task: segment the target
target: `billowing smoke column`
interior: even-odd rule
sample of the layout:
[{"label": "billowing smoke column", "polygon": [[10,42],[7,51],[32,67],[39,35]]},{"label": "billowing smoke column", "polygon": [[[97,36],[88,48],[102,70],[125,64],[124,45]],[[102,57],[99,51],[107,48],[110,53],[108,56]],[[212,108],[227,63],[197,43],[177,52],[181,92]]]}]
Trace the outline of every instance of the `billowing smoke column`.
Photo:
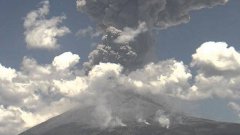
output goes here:
[{"label": "billowing smoke column", "polygon": [[133,70],[138,68],[142,66],[150,61],[154,58],[154,33],[151,31],[154,29],[165,29],[169,27],[178,25],[183,23],[187,23],[190,19],[189,11],[198,10],[204,8],[209,8],[218,5],[225,4],[229,0],[78,0],[77,5],[78,9],[85,12],[96,21],[98,28],[104,31],[104,35],[101,42],[97,47],[89,56],[89,62],[85,63],[86,70],[89,70],[95,65],[99,64],[101,62],[106,62],[119,63],[124,66],[128,70]]},{"label": "billowing smoke column", "polygon": [[[91,123],[103,123],[104,127],[109,127],[109,125],[125,125],[125,120],[129,120],[134,117],[140,122],[147,124],[149,123],[145,120],[156,112],[156,119],[162,126],[168,128],[169,124],[173,122],[172,119],[177,119],[167,116],[173,112],[173,110],[167,102],[170,98],[160,92],[160,93],[155,92],[149,93],[153,88],[148,86],[155,86],[160,89],[162,85],[157,85],[157,82],[164,85],[162,88],[167,90],[162,93],[171,93],[177,95],[181,95],[183,91],[188,89],[189,84],[185,85],[187,81],[191,76],[188,72],[185,72],[185,67],[181,64],[173,63],[166,66],[168,70],[178,77],[170,77],[168,72],[162,73],[168,75],[165,79],[162,75],[157,77],[156,73],[160,73],[165,71],[164,67],[159,67],[157,72],[150,73],[155,68],[144,65],[151,62],[154,58],[154,42],[155,36],[154,31],[164,29],[184,23],[187,23],[190,19],[189,11],[198,10],[204,8],[209,8],[218,5],[225,4],[228,0],[78,0],[77,3],[78,9],[88,14],[96,23],[97,29],[103,33],[102,40],[97,46],[89,55],[89,61],[84,64],[88,77],[93,75],[99,71],[101,71],[101,66],[105,65],[104,67],[108,69],[112,67],[111,64],[120,66],[122,70],[117,70],[119,76],[114,77],[110,71],[106,73],[105,84],[102,77],[92,84],[104,84],[103,89],[100,86],[91,88],[97,97],[91,97],[87,98],[92,101],[94,110],[88,112],[94,112],[94,121]],[[128,87],[126,82],[131,81],[131,76],[140,73],[137,78],[143,81],[129,83],[138,86],[144,90],[136,90],[139,88],[133,87]],[[125,82],[120,85],[118,83],[112,87],[110,82],[113,82],[126,75]],[[158,81],[147,83],[152,77],[146,77],[150,74]],[[142,75],[142,67],[150,72]],[[181,65],[177,72],[173,72],[174,67],[179,67],[176,65]],[[181,88],[173,87],[172,82],[180,85]],[[82,100],[87,96],[83,94]],[[170,80],[169,86],[166,80]],[[83,112],[88,109],[82,109]],[[83,116],[82,118],[87,118],[87,116]],[[184,71],[182,75],[180,71]],[[87,115],[90,113],[82,113]],[[146,87],[143,86],[146,82]],[[121,74],[123,70],[124,74]],[[106,65],[102,63],[107,63]]]}]

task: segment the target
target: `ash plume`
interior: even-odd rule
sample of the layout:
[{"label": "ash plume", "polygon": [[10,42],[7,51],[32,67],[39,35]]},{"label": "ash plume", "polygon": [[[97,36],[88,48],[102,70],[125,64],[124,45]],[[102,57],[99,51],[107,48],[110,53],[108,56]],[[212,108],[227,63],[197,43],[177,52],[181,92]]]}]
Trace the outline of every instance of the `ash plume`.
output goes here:
[{"label": "ash plume", "polygon": [[[84,63],[86,73],[90,76],[93,74],[99,65],[103,65],[102,63],[115,64],[119,65],[123,68],[119,74],[120,76],[137,74],[145,71],[140,70],[146,68],[149,63],[151,63],[154,59],[155,37],[155,31],[165,29],[174,26],[189,22],[190,18],[190,11],[199,10],[205,8],[210,8],[217,5],[222,5],[229,1],[227,0],[77,0],[77,6],[80,11],[89,15],[96,22],[96,28],[102,32],[102,40],[97,46],[89,55],[89,61]],[[153,88],[146,87],[142,92],[136,90],[139,88],[132,88],[126,89],[126,93],[118,92],[127,87],[127,83],[125,83],[120,87],[111,88],[111,81],[114,81],[114,77],[110,77],[108,84],[103,83],[102,79],[98,81],[106,85],[99,94],[98,90],[102,87],[94,87],[97,91],[91,92],[96,94],[98,98],[87,98],[89,99],[100,100],[96,103],[93,101],[95,112],[99,115],[93,114],[95,120],[94,123],[105,123],[103,127],[108,127],[112,122],[118,125],[125,125],[125,120],[136,119],[139,121],[147,124],[146,119],[155,113],[156,117],[155,119],[164,127],[169,128],[172,122],[172,118],[168,115],[174,112],[174,108],[169,107],[172,101],[169,102],[167,94],[178,97],[187,97],[190,84],[186,83],[191,76],[185,69],[185,66],[180,63],[176,65],[174,61],[171,65],[174,66],[179,65],[181,70],[184,73],[181,79],[177,80],[176,82],[180,87],[174,87],[171,83],[175,83],[174,78],[168,86],[165,81],[166,86],[157,88],[158,89],[167,89],[163,92],[150,92]],[[134,82],[141,87],[145,85],[140,82]],[[129,101],[125,101],[129,95],[133,95]],[[144,79],[148,74],[141,76],[144,81],[150,81]],[[166,69],[158,69],[160,73]],[[154,85],[155,83],[151,81],[150,85]],[[110,97],[105,96],[106,92]],[[163,80],[161,81],[157,79],[161,84]],[[186,95],[184,96],[176,96],[178,95]],[[165,80],[170,80],[171,77]],[[152,75],[155,76],[156,72]]]},{"label": "ash plume", "polygon": [[[87,13],[96,23],[98,28],[104,31],[102,41],[96,48],[89,56],[89,61],[85,63],[85,68],[89,71],[93,66],[98,64],[101,62],[107,62],[118,63],[124,66],[128,70],[134,70],[148,63],[154,59],[154,43],[155,35],[153,31],[155,29],[159,29],[159,30],[185,23],[187,23],[190,19],[189,11],[198,10],[204,8],[210,8],[214,6],[219,5],[225,4],[229,0],[77,0],[77,6],[79,10]],[[122,34],[126,28],[134,30],[139,32],[133,32],[135,37],[134,40],[127,40],[124,42],[115,42]],[[144,31],[139,30],[140,23],[145,23],[144,27],[146,27]]]}]

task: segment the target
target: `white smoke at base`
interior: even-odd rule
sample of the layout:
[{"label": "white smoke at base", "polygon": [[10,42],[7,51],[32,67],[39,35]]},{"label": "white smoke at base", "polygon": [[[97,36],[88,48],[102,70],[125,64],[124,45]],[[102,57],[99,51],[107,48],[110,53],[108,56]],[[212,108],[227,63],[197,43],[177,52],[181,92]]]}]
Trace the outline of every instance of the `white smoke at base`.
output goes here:
[{"label": "white smoke at base", "polygon": [[168,117],[166,113],[165,115],[165,112],[161,110],[159,110],[156,112],[156,116],[154,117],[156,117],[156,121],[160,123],[158,124],[162,125],[160,126],[168,129],[169,128],[171,123],[170,122],[169,115]]}]

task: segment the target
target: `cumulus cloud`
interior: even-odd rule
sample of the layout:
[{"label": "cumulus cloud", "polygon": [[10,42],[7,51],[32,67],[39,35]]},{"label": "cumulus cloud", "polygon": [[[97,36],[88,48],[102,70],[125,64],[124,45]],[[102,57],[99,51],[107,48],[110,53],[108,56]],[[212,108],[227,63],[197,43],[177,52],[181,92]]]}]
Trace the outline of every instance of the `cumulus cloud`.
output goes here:
[{"label": "cumulus cloud", "polygon": [[80,58],[77,54],[73,54],[70,52],[66,52],[54,58],[52,65],[58,70],[62,70],[67,69],[71,67],[75,66],[75,64],[79,63]]},{"label": "cumulus cloud", "polygon": [[[72,80],[69,78],[75,78],[79,72],[78,69],[72,69],[79,61],[79,56],[69,52],[67,52],[55,57],[51,64],[41,65],[33,58],[24,57],[23,60],[22,65],[19,71],[11,68],[7,68],[1,65],[0,70],[1,77],[0,80],[0,111],[1,113],[0,120],[6,124],[0,123],[0,134],[14,134],[18,133],[24,129],[31,127],[44,121],[49,118],[57,115],[69,109],[75,105],[75,103],[72,99],[68,98],[72,95],[80,92],[78,89],[73,89],[73,85],[76,88],[78,88],[74,85],[80,82],[77,78]],[[61,61],[59,64],[59,59]],[[72,89],[69,89],[70,86]],[[61,64],[65,64],[64,66]]]},{"label": "cumulus cloud", "polygon": [[61,93],[63,93],[65,95],[69,96],[69,97],[78,95],[80,92],[81,94],[81,92],[86,90],[87,86],[86,80],[80,77],[76,77],[75,79],[71,80],[54,80],[53,82],[55,87],[59,89]]},{"label": "cumulus cloud", "polygon": [[46,119],[42,116],[38,115],[36,115],[30,112],[26,112],[24,111],[19,107],[10,106],[8,107],[0,106],[0,114],[1,112],[0,121],[0,131],[1,135],[17,134],[15,133],[18,132],[22,131],[22,129],[29,127],[30,127],[39,123],[39,121],[42,121]]},{"label": "cumulus cloud", "polygon": [[59,26],[66,17],[64,16],[59,16],[48,19],[45,17],[49,14],[50,2],[47,0],[42,2],[42,8],[41,6],[38,10],[34,10],[30,12],[29,12],[25,18],[24,23],[25,33],[24,31],[25,38],[26,44],[27,42],[27,47],[32,48],[51,49],[59,48],[58,47],[59,45],[57,41],[59,37],[61,37],[69,33],[70,31],[67,27],[63,26]]},{"label": "cumulus cloud", "polygon": [[[17,129],[18,133],[22,127],[22,123],[24,123],[24,121],[20,118],[21,112],[15,108],[12,107],[6,108],[5,107],[1,105],[0,108],[0,114],[1,112],[0,121],[0,134],[3,135],[15,134]],[[16,129],[12,130],[10,130],[14,127],[16,127]]]},{"label": "cumulus cloud", "polygon": [[[119,64],[111,63],[100,63],[92,68],[87,75],[82,74],[83,70],[76,67],[80,59],[78,55],[68,52],[56,56],[50,64],[40,65],[37,61],[32,58],[24,57],[20,71],[2,66],[1,74],[7,70],[11,71],[14,76],[7,79],[0,79],[0,101],[1,109],[6,115],[15,114],[16,109],[19,114],[12,118],[21,122],[18,127],[23,128],[11,130],[16,132],[36,124],[49,118],[57,115],[73,107],[77,107],[81,111],[80,118],[72,118],[73,122],[75,119],[87,124],[103,128],[119,126],[127,126],[129,121],[136,121],[141,123],[150,124],[147,120],[150,116],[155,116],[155,122],[159,122],[162,127],[169,128],[174,123],[176,123],[175,118],[171,112],[180,111],[173,107],[176,102],[198,100],[215,97],[233,99],[240,99],[240,94],[238,85],[240,82],[240,76],[237,74],[226,74],[228,70],[233,71],[233,67],[221,66],[225,70],[219,70],[218,64],[214,58],[220,56],[221,60],[232,60],[230,65],[238,65],[237,58],[233,59],[227,55],[231,51],[236,57],[238,53],[236,50],[225,47],[219,52],[219,48],[214,46],[217,44],[221,46],[226,43],[219,43],[207,42],[200,46],[193,55],[193,60],[191,65],[197,70],[197,74],[193,75],[189,67],[182,62],[171,59],[148,64],[134,71],[124,73],[125,67]],[[208,68],[213,68],[218,71],[216,74],[207,74]],[[211,50],[211,54],[206,52],[199,57],[203,50]],[[236,105],[231,102],[230,107],[237,109]],[[14,121],[8,121],[9,125],[15,124]],[[39,118],[35,121],[29,118]],[[1,126],[2,130],[8,128]],[[70,119],[64,122],[72,121]],[[201,67],[204,63],[204,68]],[[4,119],[8,117],[1,117]]]},{"label": "cumulus cloud", "polygon": [[194,91],[199,94],[203,97],[213,97],[215,96],[225,98],[239,98],[240,95],[237,84],[238,85],[240,80],[239,67],[240,53],[236,51],[233,47],[228,47],[227,43],[219,42],[206,42],[197,49],[195,54],[192,55],[193,59],[192,63],[191,65],[196,69],[198,73],[195,77],[195,83],[193,87]]},{"label": "cumulus cloud", "polygon": [[221,42],[207,42],[203,44],[196,50],[196,53],[192,56],[193,58],[192,66],[194,66],[198,68],[199,70],[204,71],[204,72],[206,75],[215,74],[215,75],[220,74],[218,75],[223,74],[228,75],[226,74],[232,75],[237,74],[237,76],[240,72],[239,73],[240,63],[240,54],[232,47],[228,47],[227,43]]},{"label": "cumulus cloud", "polygon": [[10,81],[17,76],[16,74],[16,70],[11,68],[7,68],[3,66],[0,64],[0,80],[5,80]]},{"label": "cumulus cloud", "polygon": [[[165,94],[177,97],[183,88],[188,86],[182,83],[188,79],[191,75],[187,72],[183,63],[172,60],[161,63],[148,65],[143,69],[133,72],[128,75],[122,74],[123,69],[122,65],[110,63],[101,63],[97,65],[90,71],[88,76],[79,74],[79,69],[71,67],[75,64],[65,67],[64,70],[69,72],[59,72],[56,68],[54,61],[62,56],[70,56],[70,58],[64,60],[65,63],[70,63],[79,58],[74,54],[67,52],[55,57],[51,64],[39,65],[37,61],[32,58],[24,57],[22,64],[21,70],[17,71],[13,79],[5,80],[1,80],[1,90],[0,103],[2,106],[1,110],[8,115],[15,114],[13,119],[19,121],[18,126],[20,128],[13,129],[11,125],[10,127],[0,126],[1,129],[8,133],[6,130],[13,132],[18,132],[24,129],[35,125],[51,117],[58,115],[74,106],[88,107],[90,106],[94,107],[90,116],[92,121],[86,123],[91,125],[98,126],[103,128],[111,126],[126,126],[123,120],[130,115],[135,116],[137,111],[142,112],[137,115],[144,119],[148,115],[150,111],[155,110],[156,105],[152,105],[147,102],[147,99],[151,99],[151,97],[158,97],[167,91],[167,89],[176,88],[178,91],[170,91]],[[141,95],[149,95],[146,100],[137,97]],[[127,98],[131,98],[130,104],[124,103]],[[12,125],[16,122],[8,120],[7,124]],[[3,121],[9,117],[2,117]],[[145,75],[148,79],[141,78]],[[6,97],[6,93],[9,93],[7,99]],[[134,106],[139,103],[138,107]],[[12,130],[8,130],[11,126]],[[154,73],[159,72],[158,75]],[[172,78],[168,80],[167,78]],[[137,120],[134,116],[133,118]]]},{"label": "cumulus cloud", "polygon": [[[82,76],[78,78],[80,82],[75,89],[80,89],[76,96],[71,95],[71,97],[77,98],[80,104],[80,112],[82,113],[76,116],[84,119],[79,120],[85,124],[102,128],[120,126],[127,126],[126,121],[139,121],[139,119],[145,120],[147,118],[153,115],[159,108],[164,109],[168,114],[171,109],[169,105],[164,103],[164,97],[169,96],[177,98],[183,98],[180,96],[185,94],[189,85],[187,81],[191,76],[183,63],[172,60],[156,63],[155,65],[154,63],[147,65],[142,69],[132,72],[129,74],[123,74],[123,68],[121,65],[112,63],[101,63],[98,65],[94,66],[87,76]],[[77,88],[81,85],[81,89]],[[76,117],[72,119],[75,121]],[[163,116],[159,119],[162,120]]]}]

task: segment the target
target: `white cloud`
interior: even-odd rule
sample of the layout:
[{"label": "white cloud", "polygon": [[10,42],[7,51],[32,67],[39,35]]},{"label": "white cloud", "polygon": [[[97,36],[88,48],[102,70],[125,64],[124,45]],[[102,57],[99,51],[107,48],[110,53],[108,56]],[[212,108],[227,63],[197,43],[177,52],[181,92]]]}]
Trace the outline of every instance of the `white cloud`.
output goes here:
[{"label": "white cloud", "polygon": [[24,57],[22,62],[22,66],[21,68],[23,73],[30,79],[39,80],[37,79],[42,79],[43,76],[47,76],[51,74],[51,67],[49,65],[43,66],[44,65],[39,65],[36,60],[32,58]]},{"label": "white cloud", "polygon": [[0,64],[0,80],[5,80],[10,81],[17,76],[16,71],[16,70],[11,68],[7,68],[3,66]]},{"label": "white cloud", "polygon": [[38,114],[33,114],[32,112],[28,112],[24,111],[19,107],[9,106],[10,107],[5,107],[1,105],[0,108],[0,134],[2,135],[6,135],[15,134],[23,130],[39,123],[42,122],[48,118],[50,117],[48,117],[41,116]]},{"label": "white cloud", "polygon": [[26,15],[24,22],[25,33],[24,31],[25,36],[25,40],[27,44],[27,47],[32,48],[50,49],[54,49],[58,47],[59,46],[57,41],[59,37],[61,37],[69,33],[70,31],[67,27],[63,26],[59,26],[66,17],[64,16],[53,17],[49,19],[46,18],[49,12],[50,5],[48,0],[42,2],[42,7],[41,7],[37,10],[32,11]]},{"label": "white cloud", "polygon": [[[88,76],[83,76],[77,73],[78,68],[73,68],[77,63],[80,57],[69,52],[66,52],[54,58],[52,64],[40,65],[34,59],[25,57],[21,68],[14,80],[4,85],[5,94],[9,90],[15,91],[10,94],[7,106],[12,106],[19,109],[21,114],[18,119],[23,120],[21,130],[34,125],[60,113],[72,106],[79,104],[82,106],[95,106],[94,112],[90,115],[94,119],[89,123],[98,126],[104,127],[109,126],[125,126],[124,122],[122,122],[122,116],[130,115],[134,116],[136,112],[142,115],[143,120],[148,115],[149,111],[145,112],[145,101],[137,98],[140,95],[150,99],[161,99],[162,94],[178,98],[184,98],[188,92],[189,86],[188,81],[191,77],[191,75],[187,68],[182,62],[178,62],[174,60],[163,61],[156,64],[152,63],[147,65],[142,69],[126,74],[122,73],[123,68],[120,64],[106,63],[101,63],[97,65],[89,72]],[[134,102],[129,105],[121,105],[127,99],[129,95],[137,95],[133,100]],[[55,68],[63,66],[65,67],[59,69],[67,69],[69,72],[60,72]],[[156,111],[150,104],[147,110]],[[136,106],[139,102],[143,102],[143,105]],[[31,120],[35,117],[39,119],[36,121]],[[18,132],[20,129],[12,129],[12,130]],[[18,101],[10,101],[13,99],[18,99]],[[0,105],[5,103],[0,100]],[[112,115],[114,114],[119,114],[119,116]],[[120,104],[122,107],[118,108]],[[157,100],[156,102],[161,102]]]},{"label": "white cloud", "polygon": [[60,114],[67,110],[71,109],[71,107],[75,106],[75,103],[73,101],[69,102],[68,100],[59,100],[61,101],[54,102],[47,106],[47,105],[43,108],[38,108],[40,109],[35,112],[27,111],[23,109],[24,107],[11,106],[5,107],[1,105],[0,108],[0,134],[3,135],[12,135],[17,134],[21,132],[26,129],[30,128],[33,126],[45,121],[46,120],[52,117]]},{"label": "white cloud", "polygon": [[203,44],[197,49],[195,54],[192,55],[193,59],[192,66],[196,67],[200,70],[206,74],[224,74],[226,75],[231,73],[234,74],[239,74],[240,72],[239,67],[240,69],[240,54],[232,47],[228,47],[228,45],[226,43],[222,42],[207,42]]},{"label": "white cloud", "polygon": [[[39,123],[44,121],[49,118],[57,115],[63,112],[76,105],[71,96],[82,92],[76,89],[83,86],[78,84],[81,79],[76,78],[76,80],[71,79],[77,77],[79,72],[78,69],[72,69],[70,72],[70,67],[73,68],[78,62],[80,56],[67,52],[55,57],[55,61],[58,58],[64,62],[57,66],[62,66],[61,64],[66,64],[65,68],[69,68],[67,72],[59,72],[53,64],[39,65],[35,59],[26,57],[23,58],[22,66],[19,71],[11,68],[7,68],[1,65],[0,70],[1,77],[0,78],[0,110],[1,114],[0,118],[5,124],[0,124],[0,134],[15,134],[25,129],[33,126]],[[58,85],[55,85],[54,81],[58,82]],[[63,59],[62,59],[58,56],[63,56]],[[77,87],[72,85],[79,85]],[[69,57],[64,57],[65,56],[71,56]]]},{"label": "white cloud", "polygon": [[197,95],[195,95],[196,97],[201,98],[215,97],[228,98],[240,98],[240,94],[239,90],[238,85],[240,82],[240,53],[236,51],[233,47],[228,47],[227,43],[219,42],[207,42],[203,44],[197,49],[195,54],[193,54],[193,60],[191,65],[196,69],[198,73],[195,77],[195,83],[193,87],[192,87]]},{"label": "white cloud", "polygon": [[64,70],[70,68],[74,66],[79,62],[80,58],[77,54],[73,54],[70,52],[66,52],[54,58],[54,59],[52,63],[53,66],[58,70]]},{"label": "white cloud", "polygon": [[228,107],[237,114],[240,119],[240,104],[238,104],[234,102],[229,102]]},{"label": "white cloud", "polygon": [[76,96],[82,92],[82,91],[86,90],[87,87],[86,80],[80,77],[77,77],[73,80],[53,80],[53,82],[55,86],[55,87],[59,89],[61,93],[70,97],[72,96]]},{"label": "white cloud", "polygon": [[[22,128],[24,121],[21,119],[20,114],[21,116],[21,112],[17,109],[13,107],[11,107],[5,108],[5,107],[1,105],[0,108],[0,126],[1,124],[0,129],[0,134],[2,135],[6,135],[15,134],[17,130],[19,132],[23,127]],[[13,128],[14,126],[14,130]]]},{"label": "white cloud", "polygon": [[[181,62],[172,59],[158,62],[159,63],[149,63],[142,68],[128,73],[124,73],[124,68],[120,64],[108,63],[101,63],[93,67],[87,75],[82,74],[82,70],[75,66],[79,63],[80,57],[70,52],[66,52],[54,58],[51,64],[40,65],[34,58],[24,57],[20,70],[0,66],[0,73],[3,74],[0,78],[0,106],[1,110],[6,116],[0,118],[5,120],[7,125],[11,125],[8,127],[13,127],[15,120],[19,122],[17,127],[11,130],[11,132],[19,132],[19,131],[55,116],[75,106],[80,105],[84,111],[83,115],[87,120],[89,116],[93,121],[85,121],[89,124],[102,127],[111,126],[125,126],[124,118],[130,116],[138,122],[140,117],[144,121],[149,115],[158,111],[159,107],[154,104],[149,104],[149,100],[158,104],[164,108],[171,109],[171,102],[182,100],[188,101],[195,100],[202,100],[208,98],[216,97],[221,98],[236,99],[240,98],[239,86],[240,80],[240,74],[238,74],[238,52],[233,49],[227,48],[225,43],[220,43],[220,49],[214,45],[219,43],[208,42],[199,47],[193,57],[192,66],[197,69],[197,74],[193,76],[188,66]],[[169,127],[171,123],[171,116],[165,112],[164,115],[160,115],[157,120],[165,127]],[[91,113],[84,110],[84,107],[93,107]],[[236,110],[240,109],[235,104],[231,103],[230,106]],[[7,127],[0,124],[0,129],[8,129]],[[13,114],[18,114],[13,116],[11,121],[8,117]],[[175,100],[169,100],[165,102],[169,97]],[[205,52],[210,49],[212,53]],[[3,75],[8,72],[9,76]],[[217,59],[221,61],[214,61]],[[228,67],[229,65],[234,67]]]},{"label": "white cloud", "polygon": [[100,64],[95,66],[89,73],[89,78],[94,79],[98,78],[99,77],[109,77],[117,75],[120,75],[121,71],[122,71],[123,67],[118,64],[108,63],[100,63]]},{"label": "white cloud", "polygon": [[152,63],[147,65],[142,69],[136,71],[129,74],[129,76],[136,86],[143,90],[143,91],[147,88],[151,93],[156,94],[166,94],[172,96],[181,98],[185,98],[187,95],[190,84],[188,83],[189,79],[191,79],[192,75],[191,74],[185,65],[181,62],[180,62],[173,60],[167,60],[154,64]]}]

